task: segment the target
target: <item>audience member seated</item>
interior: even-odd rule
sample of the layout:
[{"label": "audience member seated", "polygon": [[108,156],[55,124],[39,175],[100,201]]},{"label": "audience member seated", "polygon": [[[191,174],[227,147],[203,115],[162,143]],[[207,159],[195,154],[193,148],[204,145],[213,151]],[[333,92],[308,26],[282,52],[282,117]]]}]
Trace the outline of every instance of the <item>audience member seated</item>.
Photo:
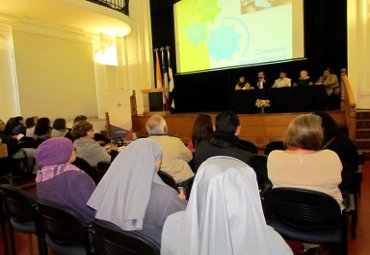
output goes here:
[{"label": "audience member seated", "polygon": [[233,157],[239,159],[248,164],[251,157],[251,153],[243,146],[241,140],[237,137],[240,133],[241,128],[238,116],[230,111],[220,112],[216,117],[215,126],[215,131],[212,136],[209,142],[207,141],[203,141],[198,144],[196,152],[194,156],[194,161],[195,169],[198,169],[201,164],[206,160],[211,157],[216,156],[228,156]]},{"label": "audience member seated", "polygon": [[24,122],[24,118],[22,116],[18,116],[14,118],[13,119],[13,125],[11,130],[11,134],[14,135],[16,135],[21,134],[26,135],[26,127]]},{"label": "audience member seated", "polygon": [[[105,136],[99,133],[94,133],[93,139],[100,145],[105,145],[109,143],[109,139]],[[78,115],[74,118],[73,123],[74,124],[80,121],[88,121],[88,120],[87,116],[83,115]]]},{"label": "audience member seated", "polygon": [[165,223],[162,236],[161,255],[168,255],[181,254],[206,255],[245,254],[285,255],[293,254],[290,248],[279,234],[266,224],[262,209],[255,173],[252,168],[236,158],[217,156],[209,159],[201,165],[197,174],[186,211],[178,212],[169,216]]},{"label": "audience member seated", "polygon": [[10,156],[14,154],[20,149],[18,145],[18,141],[16,138],[5,133],[5,123],[0,118],[0,137],[1,143],[3,143],[7,145],[7,147],[8,155]]},{"label": "audience member seated", "polygon": [[172,188],[164,184],[156,172],[159,170],[161,162],[162,152],[160,145],[148,138],[142,138],[134,141],[127,146],[117,157],[113,162],[93,193],[87,204],[96,210],[96,218],[114,223],[125,231],[141,231],[148,235],[160,244],[163,225],[168,215],[185,209],[187,202],[179,199],[177,192]]},{"label": "audience member seated", "polygon": [[193,156],[190,150],[183,143],[180,138],[174,136],[168,135],[168,131],[167,124],[164,118],[158,115],[154,115],[148,119],[146,123],[146,129],[148,133],[150,139],[154,140],[162,147],[163,153],[162,164],[160,170],[165,172],[172,176],[177,183],[181,183],[193,177],[194,173],[188,163],[192,160]]},{"label": "audience member seated", "polygon": [[26,119],[26,136],[29,137],[34,137],[34,132],[36,124],[38,120],[38,117],[36,116],[32,116],[34,117],[30,117]]},{"label": "audience member seated", "polygon": [[249,83],[244,76],[241,76],[238,81],[238,82],[235,87],[235,90],[247,90],[251,89],[251,87]]},{"label": "audience member seated", "polygon": [[297,86],[306,86],[313,85],[313,83],[311,79],[308,75],[308,72],[306,70],[302,70],[301,72],[300,70],[300,76],[297,81]]},{"label": "audience member seated", "polygon": [[6,144],[8,158],[5,153],[3,156],[5,157],[1,160],[0,169],[0,176],[4,175],[12,169],[14,168],[13,163],[11,156],[15,155],[20,149],[18,145],[18,140],[15,138],[9,135],[5,132],[5,124],[0,118],[0,144]]},{"label": "audience member seated", "polygon": [[203,114],[199,114],[197,118],[195,120],[193,125],[192,134],[191,140],[188,143],[188,147],[190,151],[194,154],[196,150],[197,145],[202,141],[209,141],[213,133],[213,130],[212,119],[209,115]]},{"label": "audience member seated", "polygon": [[341,94],[340,93],[340,88],[337,75],[333,73],[333,72],[332,68],[328,68],[324,70],[323,74],[315,84],[316,85],[324,85],[326,89],[328,96],[337,95]]},{"label": "audience member seated", "polygon": [[73,123],[74,125],[76,122],[83,121],[87,121],[87,116],[83,115],[78,115],[74,118]]},{"label": "audience member seated", "polygon": [[35,153],[36,162],[42,167],[37,173],[36,181],[37,195],[40,198],[55,202],[72,209],[79,213],[83,218],[85,223],[89,223],[93,221],[95,217],[95,211],[86,204],[95,188],[95,184],[91,178],[84,172],[70,163],[74,161],[76,157],[73,147],[72,141],[63,137],[56,138],[51,138],[40,144]]},{"label": "audience member seated", "polygon": [[36,125],[35,128],[34,134],[36,139],[42,141],[43,141],[50,138],[51,136],[51,131],[50,122],[49,118],[43,117],[38,120]]},{"label": "audience member seated", "polygon": [[285,71],[280,71],[279,74],[279,78],[275,80],[274,84],[273,84],[272,88],[278,88],[287,87],[291,87],[291,79],[286,77],[286,75],[287,75]]},{"label": "audience member seated", "polygon": [[357,171],[358,167],[358,157],[357,150],[353,142],[349,138],[349,137],[342,133],[334,119],[326,112],[315,112],[314,114],[320,116],[322,120],[322,127],[324,132],[323,149],[328,149],[333,151],[337,153],[342,162],[345,162],[350,165],[353,172]]},{"label": "audience member seated", "polygon": [[62,118],[58,118],[54,120],[51,133],[51,137],[65,137],[74,141],[74,138],[71,133],[71,129],[67,128],[66,125],[66,120]]},{"label": "audience member seated", "polygon": [[14,160],[22,160],[26,158],[27,158],[27,166],[24,167],[28,169],[20,169],[23,170],[31,170],[34,165],[34,158],[35,144],[32,145],[34,146],[27,146],[24,142],[25,137],[21,138],[23,140],[18,140],[19,137],[15,135],[10,135],[6,133],[4,122],[0,119],[0,136],[1,142],[7,144],[7,148],[8,154],[11,160],[7,160],[7,166],[3,166],[3,167],[7,167],[11,166],[14,171],[15,167],[15,163]]},{"label": "audience member seated", "polygon": [[111,162],[111,158],[110,151],[117,151],[117,147],[113,146],[105,149],[98,144],[93,138],[94,134],[94,130],[92,124],[86,121],[82,120],[77,122],[73,125],[72,132],[73,137],[74,136],[75,140],[73,144],[76,150],[77,156],[87,161],[91,166],[96,167],[98,162],[102,161],[107,162]]},{"label": "audience member seated", "polygon": [[257,89],[263,89],[268,88],[267,82],[265,78],[265,75],[264,71],[260,71],[259,73],[258,71],[258,80],[256,81],[254,86],[253,87]]},{"label": "audience member seated", "polygon": [[284,142],[287,150],[274,150],[269,154],[267,163],[268,171],[268,176],[272,183],[274,188],[283,187],[287,187],[300,188],[318,191],[325,193],[335,198],[343,209],[342,201],[343,203],[342,195],[338,187],[341,182],[341,177],[342,165],[340,160],[336,153],[328,149],[321,150],[323,139],[323,130],[321,124],[321,117],[313,114],[305,114],[297,117],[289,124],[286,136]]}]

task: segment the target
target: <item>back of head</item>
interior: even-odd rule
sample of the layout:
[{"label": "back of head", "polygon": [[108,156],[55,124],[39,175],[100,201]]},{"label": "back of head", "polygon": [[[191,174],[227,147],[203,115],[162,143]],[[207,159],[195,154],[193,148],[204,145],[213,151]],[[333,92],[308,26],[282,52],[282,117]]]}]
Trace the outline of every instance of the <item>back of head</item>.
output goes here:
[{"label": "back of head", "polygon": [[53,125],[52,127],[56,130],[65,130],[66,128],[66,120],[62,118],[58,118],[54,120]]},{"label": "back of head", "polygon": [[148,134],[150,135],[154,135],[163,134],[167,133],[167,124],[165,120],[162,116],[158,115],[153,115],[147,120],[146,125],[146,129]]},{"label": "back of head", "polygon": [[22,122],[23,121],[23,117],[22,116],[18,116],[14,118],[17,124]]},{"label": "back of head", "polygon": [[26,128],[31,128],[35,126],[35,121],[34,117],[29,117],[28,119],[27,117],[25,124],[26,124]]},{"label": "back of head", "polygon": [[83,120],[75,123],[74,124],[72,128],[72,134],[74,137],[76,139],[87,136],[87,132],[93,129],[93,125],[87,121]]},{"label": "back of head", "polygon": [[311,114],[304,114],[297,117],[289,124],[284,143],[286,148],[298,148],[308,150],[314,150],[316,151],[322,149],[323,137],[323,130],[321,124],[321,117],[317,115]]},{"label": "back of head", "polygon": [[250,167],[243,162],[234,158],[222,156],[209,158],[200,166],[196,176],[182,226],[182,232],[177,251],[180,254],[271,254],[269,245],[265,245],[268,238],[267,227],[264,218],[257,185],[255,173]]},{"label": "back of head", "polygon": [[213,132],[212,120],[210,116],[205,114],[199,114],[195,121],[194,121],[192,133],[192,141],[194,146],[200,142],[200,141],[204,140],[208,141],[210,139]]},{"label": "back of head", "polygon": [[5,133],[9,135],[13,134],[12,133],[13,128],[17,125],[17,121],[16,120],[13,116],[11,119],[10,117],[6,123],[5,128]]},{"label": "back of head", "polygon": [[43,135],[49,132],[50,130],[50,122],[49,118],[44,117],[39,119],[35,127],[35,129],[34,133],[37,135]]},{"label": "back of head", "polygon": [[55,138],[51,138],[41,143],[36,150],[34,155],[37,163],[41,166],[49,166],[53,165],[66,164],[69,160],[72,154],[73,150],[73,146],[71,140],[63,137],[59,137]]},{"label": "back of head", "polygon": [[75,123],[81,121],[86,121],[87,120],[87,116],[83,115],[78,115],[74,118],[73,123]]},{"label": "back of head", "polygon": [[322,121],[322,126],[324,134],[324,143],[328,142],[328,141],[334,137],[341,135],[341,132],[337,125],[336,121],[327,113],[322,111],[317,111],[313,114],[320,116]]},{"label": "back of head", "polygon": [[220,112],[216,117],[216,131],[218,132],[222,132],[232,134],[234,134],[240,124],[239,119],[237,115],[230,111],[223,111],[225,112]]}]

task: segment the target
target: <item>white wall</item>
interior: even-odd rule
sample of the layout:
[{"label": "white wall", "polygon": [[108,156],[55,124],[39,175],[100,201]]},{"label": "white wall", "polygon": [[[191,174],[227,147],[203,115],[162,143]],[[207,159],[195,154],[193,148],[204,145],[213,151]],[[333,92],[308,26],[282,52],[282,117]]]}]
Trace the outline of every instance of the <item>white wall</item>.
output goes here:
[{"label": "white wall", "polygon": [[25,117],[37,115],[41,117],[44,116],[54,119],[60,117],[67,119],[79,114],[83,114],[89,117],[97,117],[97,112],[96,95],[94,73],[94,64],[91,43],[78,40],[54,36],[50,35],[46,30],[41,33],[37,33],[18,30],[15,28],[13,32],[14,44],[15,52],[21,114]]},{"label": "white wall", "polygon": [[347,1],[348,25],[348,76],[352,86],[357,106],[357,108],[364,109],[370,109],[370,74],[369,76],[370,67],[370,0],[359,0],[357,1]]},{"label": "white wall", "polygon": [[108,66],[96,64],[95,68],[97,84],[99,111],[99,117],[103,117],[105,111],[109,111],[111,123],[126,129],[131,129],[130,97],[132,94],[132,90],[136,90],[138,111],[141,114],[145,109],[145,96],[140,91],[145,88],[154,87],[154,76],[152,56],[150,17],[150,7],[149,0],[141,0],[139,1],[130,1],[130,12],[131,30],[130,34],[123,38],[116,38],[115,41],[117,47],[118,61],[118,66]]},{"label": "white wall", "polygon": [[[75,115],[82,114],[87,115],[90,119],[99,118],[104,118],[105,112],[109,112],[111,123],[119,127],[127,129],[131,128],[130,96],[135,89],[137,96],[137,103],[139,112],[143,112],[145,107],[145,96],[141,94],[141,89],[152,87],[154,81],[152,57],[150,18],[150,7],[149,0],[130,1],[130,21],[132,28],[130,34],[124,38],[115,38],[104,35],[85,34],[81,31],[73,31],[67,28],[51,26],[47,24],[23,21],[19,22],[9,19],[9,24],[13,30],[16,68],[19,92],[20,112],[24,117],[37,115],[41,117],[45,116],[51,119],[61,117],[71,120]],[[102,37],[115,43],[117,48],[118,66],[110,66],[94,62],[94,52],[98,47]],[[4,119],[19,114],[9,113]],[[1,90],[7,87],[0,83]],[[4,102],[2,94],[0,102]],[[0,17],[7,21],[6,17]],[[14,103],[7,103],[14,106]]]}]

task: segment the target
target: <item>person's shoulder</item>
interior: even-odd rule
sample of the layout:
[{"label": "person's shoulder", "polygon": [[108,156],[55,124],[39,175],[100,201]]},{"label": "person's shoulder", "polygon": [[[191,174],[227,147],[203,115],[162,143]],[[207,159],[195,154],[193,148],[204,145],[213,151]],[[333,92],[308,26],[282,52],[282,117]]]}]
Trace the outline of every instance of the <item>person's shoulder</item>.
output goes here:
[{"label": "person's shoulder", "polygon": [[320,151],[319,150],[318,154],[323,157],[324,157],[329,160],[330,159],[340,160],[336,152],[332,150],[328,149],[325,149]]},{"label": "person's shoulder", "polygon": [[283,150],[273,150],[269,153],[268,157],[278,157],[282,155],[284,155],[287,153]]},{"label": "person's shoulder", "polygon": [[156,197],[160,197],[166,201],[177,200],[178,198],[178,194],[175,189],[165,184],[154,183],[154,182],[152,183],[151,194],[152,194]]}]

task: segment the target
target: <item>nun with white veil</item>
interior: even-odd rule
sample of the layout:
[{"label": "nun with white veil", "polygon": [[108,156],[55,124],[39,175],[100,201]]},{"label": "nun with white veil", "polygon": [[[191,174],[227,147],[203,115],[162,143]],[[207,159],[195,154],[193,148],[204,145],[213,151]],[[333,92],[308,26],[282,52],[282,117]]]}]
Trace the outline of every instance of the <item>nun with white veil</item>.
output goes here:
[{"label": "nun with white veil", "polygon": [[266,224],[263,213],[254,170],[243,162],[234,158],[222,156],[208,158],[199,168],[194,182],[189,202],[186,211],[178,212],[168,217],[165,223],[162,235],[161,255],[244,255],[248,254],[255,255],[268,255],[272,254],[283,255],[293,254],[290,248],[279,234]]},{"label": "nun with white veil", "polygon": [[140,231],[150,236],[160,244],[163,225],[168,215],[178,211],[185,210],[187,202],[178,198],[178,194],[175,190],[164,183],[156,173],[160,167],[162,154],[162,150],[159,144],[150,139],[143,138],[130,143],[126,148],[119,153],[98,185],[87,203],[91,207],[96,210],[96,214],[95,218],[111,222],[124,230],[131,231]]}]

